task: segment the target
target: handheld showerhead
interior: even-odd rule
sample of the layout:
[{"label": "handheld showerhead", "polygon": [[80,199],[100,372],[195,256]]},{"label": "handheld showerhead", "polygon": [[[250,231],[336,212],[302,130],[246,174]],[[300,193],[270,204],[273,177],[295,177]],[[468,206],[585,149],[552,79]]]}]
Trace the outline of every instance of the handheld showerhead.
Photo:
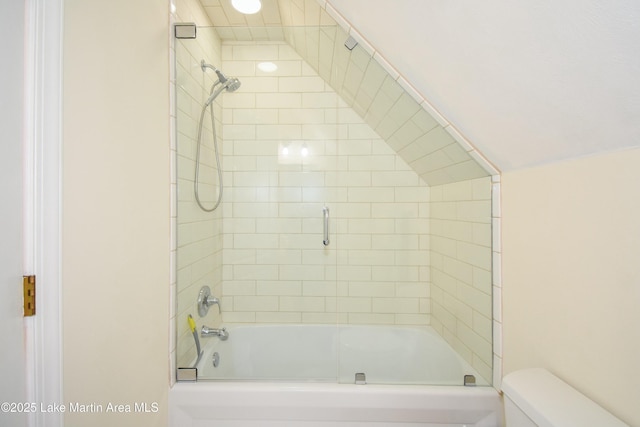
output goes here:
[{"label": "handheld showerhead", "polygon": [[[204,105],[207,106],[224,90],[228,92],[233,92],[241,86],[241,82],[236,78],[228,78],[223,72],[212,65],[207,63],[203,60],[201,60],[201,68],[204,73],[208,67],[209,68],[212,69],[216,74],[219,80],[212,86],[209,98],[208,98]],[[215,85],[222,84],[219,88],[214,91]]]},{"label": "handheld showerhead", "polygon": [[241,82],[236,78],[232,78],[226,80],[219,88],[213,91],[213,86],[211,94],[207,100],[206,99],[205,106],[210,105],[221,92],[225,90],[228,92],[233,92],[237,90],[241,86]]},{"label": "handheld showerhead", "polygon": [[235,78],[231,78],[228,83],[226,87],[226,90],[229,92],[233,92],[237,90],[241,85],[241,83],[239,79]]}]

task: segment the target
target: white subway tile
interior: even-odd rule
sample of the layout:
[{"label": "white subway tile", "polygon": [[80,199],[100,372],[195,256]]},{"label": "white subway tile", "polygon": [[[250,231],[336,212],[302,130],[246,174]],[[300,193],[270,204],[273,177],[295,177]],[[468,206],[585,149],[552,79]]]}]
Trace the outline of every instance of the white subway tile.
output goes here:
[{"label": "white subway tile", "polygon": [[395,314],[395,324],[400,325],[430,325],[430,316],[427,314],[421,313],[423,314]]},{"label": "white subway tile", "polygon": [[279,53],[278,45],[274,44],[273,45],[267,44],[236,44],[232,46],[232,60],[236,61],[241,60],[254,61],[267,60],[278,57],[278,51]]},{"label": "white subway tile", "polygon": [[251,296],[256,295],[256,285],[254,281],[231,281],[229,280],[224,282],[223,287],[223,293],[225,297],[236,296]]},{"label": "white subway tile", "polygon": [[412,171],[372,171],[372,185],[375,186],[408,187],[415,187],[419,185],[419,177]]},{"label": "white subway tile", "polygon": [[371,249],[371,236],[366,234],[342,234],[336,237],[336,238],[339,243],[339,247],[343,250],[358,249],[363,250],[367,250]]},{"label": "white subway tile", "polygon": [[279,265],[279,278],[282,280],[319,280],[324,279],[324,267],[320,265],[316,265],[310,266],[297,264],[299,265]]},{"label": "white subway tile", "polygon": [[[302,107],[302,94],[298,93],[259,93],[250,95],[255,99],[255,106],[258,108],[298,108]],[[240,104],[236,108],[241,106]]]},{"label": "white subway tile", "polygon": [[237,61],[231,60],[229,61],[225,61],[224,66],[224,71],[227,76],[233,76],[237,77],[241,79],[245,77],[254,77],[256,74],[256,61]]},{"label": "white subway tile", "polygon": [[491,365],[493,358],[493,353],[490,341],[484,339],[470,328],[462,324],[457,324],[457,332],[460,339],[463,342],[471,349],[476,356],[480,358],[483,362],[489,366]]},{"label": "white subway tile", "polygon": [[490,247],[481,246],[464,242],[457,242],[457,251],[459,259],[463,261],[484,269],[490,270],[492,265],[492,253]]},{"label": "white subway tile", "polygon": [[406,121],[410,119],[417,113],[421,106],[409,95],[405,92],[403,92],[400,97],[389,111],[389,116],[396,124],[398,128],[403,125]]},{"label": "white subway tile", "polygon": [[337,307],[338,311],[342,312],[355,313],[371,313],[371,298],[365,297],[337,297]]},{"label": "white subway tile", "polygon": [[233,109],[232,112],[232,123],[239,125],[263,124],[278,123],[278,110],[256,109]]},{"label": "white subway tile", "polygon": [[417,314],[419,311],[419,301],[414,298],[372,298],[372,312],[380,313]]},{"label": "white subway tile", "polygon": [[291,92],[295,93],[324,92],[325,88],[325,83],[319,76],[303,76],[297,77],[278,77],[278,90],[263,90],[263,92],[272,91],[276,91],[280,93],[287,93]]},{"label": "white subway tile", "polygon": [[360,218],[356,219],[352,219],[348,220],[348,232],[355,234],[388,234],[393,233],[395,224],[393,219],[365,219]]},{"label": "white subway tile", "polygon": [[[243,76],[241,82],[241,86],[238,92],[224,94],[224,102],[228,98],[232,98],[237,95],[245,93],[253,93],[258,94],[275,93],[282,92],[279,88],[281,78],[282,79],[290,79],[286,77],[255,77]],[[297,92],[295,91],[284,91],[287,92]],[[294,77],[289,78],[294,80]]]},{"label": "white subway tile", "polygon": [[308,93],[306,92],[301,94],[301,108],[336,108],[338,103],[338,98],[336,92],[314,92]]},{"label": "white subway tile", "polygon": [[448,156],[452,163],[461,163],[469,160],[469,157],[467,153],[460,145],[456,143],[457,144],[451,144],[444,148],[443,149],[444,153]]},{"label": "white subway tile", "polygon": [[360,281],[365,280],[372,280],[372,266],[350,266],[338,265],[338,275],[341,280],[351,281],[352,280]]},{"label": "white subway tile", "polygon": [[252,311],[250,312],[278,311],[279,307],[279,297],[275,296],[234,296],[233,303],[233,310],[236,311]]},{"label": "white subway tile", "polygon": [[367,139],[374,139],[378,138],[378,134],[373,130],[367,124],[361,123],[363,124],[348,124],[348,136],[350,140]]},{"label": "white subway tile", "polygon": [[229,140],[242,139],[240,140],[254,139],[256,135],[256,125],[228,125],[224,126],[223,131],[223,137],[225,140]]},{"label": "white subway tile", "polygon": [[372,187],[368,188],[362,187],[357,187],[355,188],[349,188],[348,193],[349,202],[392,202],[394,194],[393,188],[385,187]]},{"label": "white subway tile", "polygon": [[307,296],[316,296],[331,297],[336,296],[337,293],[335,280],[318,281],[310,280],[305,280],[302,285],[303,287],[302,291],[302,295]]},{"label": "white subway tile", "polygon": [[482,292],[489,294],[492,292],[492,275],[491,271],[481,268],[473,267],[473,281],[471,282],[475,288],[479,289]]},{"label": "white subway tile", "polygon": [[302,285],[301,281],[280,280],[276,281],[258,281],[256,285],[256,295],[267,295],[290,296],[298,296],[302,295]]},{"label": "white subway tile", "polygon": [[360,171],[365,170],[369,171],[376,170],[395,170],[395,158],[391,155],[386,156],[384,155],[373,155],[371,156],[350,156],[348,159],[348,168],[353,171],[356,170]]},{"label": "white subway tile", "polygon": [[395,188],[395,202],[428,202],[430,193],[430,189],[428,187],[421,185],[413,187],[399,187]]},{"label": "white subway tile", "polygon": [[302,322],[302,313],[296,312],[256,312],[255,314],[257,323],[294,324],[298,324]]},{"label": "white subway tile", "polygon": [[305,312],[323,312],[325,308],[325,297],[317,297],[303,296],[299,297],[289,296],[280,296],[280,311]]},{"label": "white subway tile", "polygon": [[[349,265],[371,265],[378,266],[385,265],[392,266],[394,263],[394,251],[378,250],[350,250],[348,253],[348,261]],[[381,277],[376,278],[380,280],[387,280]]]},{"label": "white subway tile", "polygon": [[278,122],[281,124],[321,124],[325,123],[325,112],[321,109],[280,109],[278,113]]},{"label": "white subway tile", "polygon": [[256,312],[250,312],[232,311],[223,313],[223,318],[225,323],[256,323]]},{"label": "white subway tile", "polygon": [[420,266],[420,280],[424,280],[423,270],[428,273],[428,250],[402,250],[400,251],[396,251],[396,256],[395,265],[402,266]]},{"label": "white subway tile", "polygon": [[[255,131],[256,139],[261,140],[279,140],[298,139],[302,138],[302,125],[287,125],[269,124],[267,125],[259,125],[255,126]],[[247,138],[235,138],[238,139],[249,139]]]},{"label": "white subway tile", "polygon": [[257,98],[266,94],[243,93],[239,91],[224,96],[223,101],[225,109],[228,108],[251,108],[260,107],[256,105],[256,98]]},{"label": "white subway tile", "polygon": [[372,205],[371,214],[372,218],[406,218],[413,219],[419,217],[419,205],[416,203],[390,203],[394,200],[383,201]]},{"label": "white subway tile", "polygon": [[393,283],[381,282],[349,282],[349,296],[356,297],[376,297],[380,298],[395,297],[395,287]]},{"label": "white subway tile", "polygon": [[[300,138],[307,140],[323,140],[341,138],[341,136],[344,132],[346,128],[344,126],[333,124],[302,124],[302,134]],[[313,152],[309,154],[313,157]]]},{"label": "white subway tile", "polygon": [[234,248],[239,249],[247,249],[270,248],[277,247],[279,239],[279,235],[275,234],[235,234],[233,240]]},{"label": "white subway tile", "polygon": [[362,313],[352,312],[348,314],[348,322],[352,324],[376,324],[389,325],[395,323],[395,314],[375,313]]},{"label": "white subway tile", "polygon": [[[400,282],[395,284],[395,295],[399,297],[410,298],[419,298],[420,300],[425,299],[430,297],[430,287],[427,283],[415,282]],[[423,312],[421,308],[419,312]]]}]

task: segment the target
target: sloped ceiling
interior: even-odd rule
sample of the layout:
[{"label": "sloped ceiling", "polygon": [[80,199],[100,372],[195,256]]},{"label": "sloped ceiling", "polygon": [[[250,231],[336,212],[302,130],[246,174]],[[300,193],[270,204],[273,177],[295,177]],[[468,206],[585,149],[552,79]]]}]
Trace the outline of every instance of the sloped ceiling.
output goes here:
[{"label": "sloped ceiling", "polygon": [[[332,9],[325,11],[326,3],[313,0],[263,0],[262,12],[254,15],[241,15],[234,11],[228,0],[201,0],[204,8],[221,39],[227,41],[245,41],[250,40],[287,41],[307,62],[341,97],[346,104],[353,108],[428,185],[438,185],[486,176],[496,172],[495,168],[420,96],[406,80],[402,78],[392,66],[376,55],[374,49]],[[365,47],[358,45],[350,50],[345,47],[345,42],[351,35],[346,32],[352,32]],[[335,18],[341,22],[341,26],[337,25]]]},{"label": "sloped ceiling", "polygon": [[636,0],[522,0],[485,2],[437,0],[328,0],[330,4],[449,121],[481,152],[501,170],[506,171],[609,151],[640,146],[640,3]]},{"label": "sloped ceiling", "polygon": [[500,171],[508,171],[582,156],[640,146],[640,5],[637,0],[559,0],[487,2],[432,0],[264,0],[261,14],[244,16],[230,8],[230,0],[200,0],[215,27],[233,27],[237,38],[244,37],[242,27],[269,29],[283,25],[312,25],[317,20],[325,26],[326,14],[316,15],[311,3],[333,10],[352,28],[376,51],[376,57],[390,64],[438,114],[446,129],[473,147]]}]

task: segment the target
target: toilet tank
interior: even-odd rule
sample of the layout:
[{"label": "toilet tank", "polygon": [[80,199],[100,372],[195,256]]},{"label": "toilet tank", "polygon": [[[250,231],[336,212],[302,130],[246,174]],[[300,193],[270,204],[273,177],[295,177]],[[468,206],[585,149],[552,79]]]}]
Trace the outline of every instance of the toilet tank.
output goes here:
[{"label": "toilet tank", "polygon": [[606,427],[623,427],[627,425],[594,402],[551,373],[541,368],[534,368],[512,372],[503,378],[502,387],[504,398],[506,427],[512,427]]}]

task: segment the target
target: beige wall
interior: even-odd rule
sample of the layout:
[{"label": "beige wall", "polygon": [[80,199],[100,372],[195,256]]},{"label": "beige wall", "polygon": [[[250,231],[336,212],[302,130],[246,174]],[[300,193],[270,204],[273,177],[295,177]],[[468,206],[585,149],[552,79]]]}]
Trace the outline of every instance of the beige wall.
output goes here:
[{"label": "beige wall", "polygon": [[635,379],[640,351],[640,219],[640,150],[636,149],[555,164],[504,174],[502,179],[503,253],[504,363],[505,374],[521,368],[540,366],[548,369],[632,425],[640,425],[640,412],[637,405],[640,398],[640,383]]},{"label": "beige wall", "polygon": [[[169,273],[170,223],[169,178],[168,3],[154,0],[94,2],[67,0],[65,4],[64,41],[63,228],[62,233],[64,402],[102,405],[102,413],[65,413],[65,426],[113,426],[166,425],[169,376]],[[158,413],[135,413],[135,403],[158,404]],[[109,403],[129,405],[132,413],[107,412]]]}]

